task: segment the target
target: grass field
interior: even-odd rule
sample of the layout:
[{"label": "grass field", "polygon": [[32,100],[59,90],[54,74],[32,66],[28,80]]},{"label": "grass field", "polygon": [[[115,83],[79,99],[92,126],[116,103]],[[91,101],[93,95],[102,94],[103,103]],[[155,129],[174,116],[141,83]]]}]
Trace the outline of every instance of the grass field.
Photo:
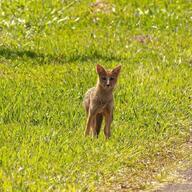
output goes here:
[{"label": "grass field", "polygon": [[[189,130],[192,124],[192,2],[186,0],[168,1],[158,0],[154,1],[146,0],[141,1],[111,0],[96,4],[88,0],[81,1],[61,0],[52,1],[48,0],[44,1],[36,0],[29,1],[21,0],[10,1],[2,0],[0,4],[0,191],[107,191],[111,189],[120,190],[119,186],[126,191],[136,191],[140,189],[149,189],[151,181],[164,179],[163,168],[182,158],[179,149],[180,145],[189,138]],[[122,71],[115,94],[115,111],[111,139],[106,142],[103,131],[98,139],[84,138],[85,121],[86,117],[82,105],[83,96],[87,89],[95,85],[97,77],[94,66],[98,63],[109,68],[122,64]]]}]

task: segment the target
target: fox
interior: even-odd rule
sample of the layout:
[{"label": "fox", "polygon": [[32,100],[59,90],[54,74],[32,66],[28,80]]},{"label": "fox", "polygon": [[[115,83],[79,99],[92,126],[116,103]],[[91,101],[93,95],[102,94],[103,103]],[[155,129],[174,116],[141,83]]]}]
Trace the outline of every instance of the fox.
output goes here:
[{"label": "fox", "polygon": [[109,139],[111,135],[111,131],[110,129],[113,118],[114,103],[113,92],[117,82],[121,69],[121,65],[119,65],[113,69],[111,70],[107,70],[102,66],[98,64],[96,66],[96,72],[98,75],[98,79],[95,87],[90,88],[85,94],[83,101],[83,105],[85,109],[87,117],[85,133],[85,137],[86,136],[90,135],[91,131],[93,136],[98,138],[102,124],[103,118],[105,118],[105,122],[104,133],[106,139]]}]

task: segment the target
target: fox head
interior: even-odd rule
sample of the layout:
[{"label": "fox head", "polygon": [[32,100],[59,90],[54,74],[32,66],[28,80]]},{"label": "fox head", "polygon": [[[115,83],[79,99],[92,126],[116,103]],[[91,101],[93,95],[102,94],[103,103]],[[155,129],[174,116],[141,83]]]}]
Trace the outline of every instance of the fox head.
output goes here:
[{"label": "fox head", "polygon": [[121,69],[121,65],[118,66],[111,70],[107,70],[103,67],[101,65],[97,64],[96,67],[96,71],[99,77],[99,78],[98,82],[101,87],[107,90],[112,90],[115,86]]}]

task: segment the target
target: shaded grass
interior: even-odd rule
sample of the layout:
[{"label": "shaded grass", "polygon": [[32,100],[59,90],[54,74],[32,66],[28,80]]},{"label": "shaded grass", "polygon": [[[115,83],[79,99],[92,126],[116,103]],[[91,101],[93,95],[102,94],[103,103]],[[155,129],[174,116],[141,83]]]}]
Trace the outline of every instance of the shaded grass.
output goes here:
[{"label": "shaded grass", "polygon": [[35,63],[42,64],[52,63],[53,64],[61,64],[68,63],[92,61],[102,60],[107,61],[112,61],[119,62],[126,59],[116,56],[116,57],[112,55],[104,55],[95,51],[89,54],[85,55],[78,54],[74,55],[60,55],[56,56],[48,54],[44,54],[40,53],[38,54],[35,52],[27,50],[18,50],[18,51],[14,49],[12,50],[7,48],[1,47],[0,50],[0,57],[7,59],[11,59],[12,60],[17,59],[22,60],[33,59],[34,64]]}]

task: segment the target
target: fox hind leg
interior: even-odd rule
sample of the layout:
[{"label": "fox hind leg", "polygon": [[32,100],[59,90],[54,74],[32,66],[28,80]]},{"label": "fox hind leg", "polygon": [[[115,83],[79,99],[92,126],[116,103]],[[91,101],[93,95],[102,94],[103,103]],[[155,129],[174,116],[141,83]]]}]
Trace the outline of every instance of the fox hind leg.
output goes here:
[{"label": "fox hind leg", "polygon": [[102,113],[98,113],[96,116],[96,129],[95,127],[96,131],[97,137],[99,135],[102,123],[103,117]]}]

